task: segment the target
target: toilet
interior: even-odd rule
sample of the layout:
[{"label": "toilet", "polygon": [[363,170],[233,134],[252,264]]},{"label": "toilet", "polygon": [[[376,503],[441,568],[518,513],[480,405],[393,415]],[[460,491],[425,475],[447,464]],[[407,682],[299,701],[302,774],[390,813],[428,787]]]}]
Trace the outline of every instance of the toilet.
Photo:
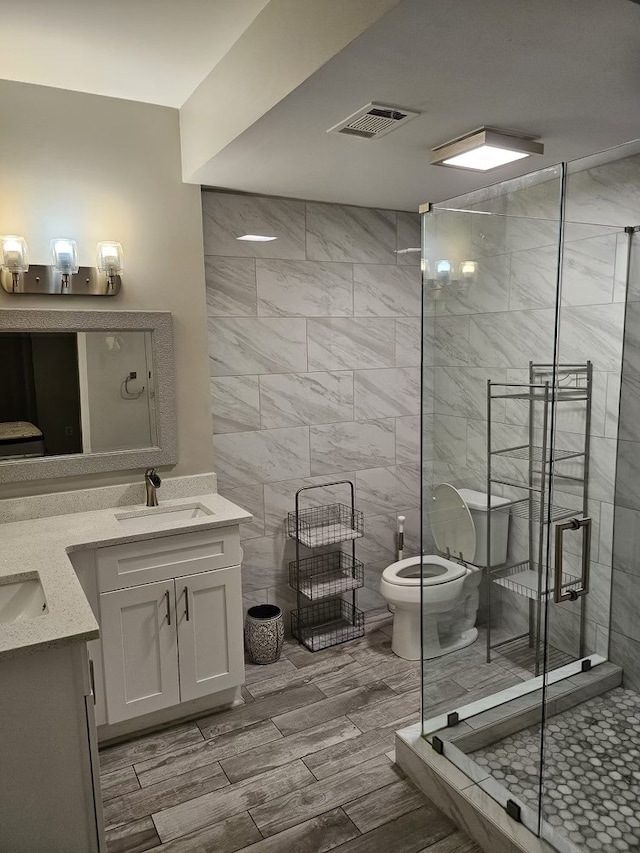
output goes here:
[{"label": "toilet", "polygon": [[[476,620],[482,571],[487,563],[487,493],[466,489],[457,489],[448,484],[440,484],[434,489],[429,516],[431,531],[439,554],[403,559],[387,567],[381,577],[380,592],[394,612],[392,650],[398,656],[407,660],[432,659],[472,644],[477,638]],[[502,512],[491,512],[491,566],[506,563],[508,541],[509,509]],[[491,496],[491,509],[509,503],[509,499]]]}]

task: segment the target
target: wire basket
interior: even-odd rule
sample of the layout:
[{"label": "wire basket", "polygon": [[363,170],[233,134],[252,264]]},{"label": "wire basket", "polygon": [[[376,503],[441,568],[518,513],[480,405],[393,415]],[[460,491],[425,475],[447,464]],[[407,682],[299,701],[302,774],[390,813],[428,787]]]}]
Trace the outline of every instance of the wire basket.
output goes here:
[{"label": "wire basket", "polygon": [[364,612],[342,599],[331,599],[326,601],[321,601],[307,607],[291,611],[291,627],[293,636],[299,640],[311,651],[318,651],[363,636],[364,632]]},{"label": "wire basket", "polygon": [[[546,589],[544,583],[544,578],[540,578],[537,570],[533,569],[528,561],[524,561],[504,569],[500,569],[498,574],[494,574],[493,579],[499,586],[536,601],[539,597],[545,600],[549,595],[553,595],[553,587]],[[580,588],[582,581],[581,577],[562,572],[561,590]],[[542,588],[539,587],[542,580]]]},{"label": "wire basket", "polygon": [[289,562],[289,583],[293,588],[298,590],[307,598],[311,600],[333,596],[362,587],[364,583],[364,564],[347,553],[339,551]]},{"label": "wire basket", "polygon": [[362,537],[364,533],[364,517],[362,512],[343,504],[333,504],[325,506],[315,507],[299,510],[296,522],[296,512],[288,512],[288,534],[309,548],[313,548],[350,540]]}]

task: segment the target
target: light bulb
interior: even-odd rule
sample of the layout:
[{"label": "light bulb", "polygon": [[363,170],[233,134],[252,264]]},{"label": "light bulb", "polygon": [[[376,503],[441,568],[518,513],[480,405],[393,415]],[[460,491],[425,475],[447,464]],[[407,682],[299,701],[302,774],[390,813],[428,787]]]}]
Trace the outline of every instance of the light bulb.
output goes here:
[{"label": "light bulb", "polygon": [[56,270],[64,276],[72,275],[78,272],[79,267],[77,246],[74,240],[66,238],[54,238],[51,242],[51,249],[53,264]]},{"label": "light bulb", "polygon": [[468,260],[460,262],[459,270],[460,278],[463,282],[474,283],[476,279],[477,269],[477,262]]},{"label": "light bulb", "polygon": [[27,244],[24,238],[14,235],[7,235],[0,238],[1,246],[0,265],[15,275],[21,273],[27,272],[29,268]]},{"label": "light bulb", "polygon": [[449,283],[451,278],[452,264],[448,259],[443,259],[436,261],[435,266],[436,279],[439,283],[444,284]]},{"label": "light bulb", "polygon": [[97,244],[97,266],[100,271],[112,276],[120,272],[124,269],[124,263],[122,246],[119,242],[111,241],[102,241]]}]

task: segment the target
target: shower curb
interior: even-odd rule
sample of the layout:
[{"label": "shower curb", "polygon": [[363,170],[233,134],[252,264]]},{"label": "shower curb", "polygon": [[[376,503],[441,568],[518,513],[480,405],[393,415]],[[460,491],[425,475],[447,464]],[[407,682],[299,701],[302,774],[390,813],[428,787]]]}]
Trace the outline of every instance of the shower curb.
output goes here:
[{"label": "shower curb", "polygon": [[[495,797],[514,806],[514,814],[521,815],[528,826],[536,826],[538,818],[532,808],[509,798],[509,793],[467,754],[484,744],[497,741],[514,732],[541,722],[540,690],[533,689],[515,698],[509,689],[492,697],[493,706],[471,716],[462,708],[458,709],[463,719],[448,728],[445,714],[424,722],[416,724],[396,732],[395,761],[420,790],[425,794],[487,853],[580,853],[579,848],[544,822],[542,829],[545,838],[541,838],[521,822],[508,814]],[[552,716],[620,685],[623,671],[618,665],[603,660],[587,671],[574,673],[547,686],[547,715]],[[532,689],[540,680],[533,679],[528,683]]]},{"label": "shower curb", "polygon": [[487,853],[556,853],[555,848],[511,818],[503,808],[474,782],[443,756],[439,755],[421,735],[421,723],[396,732],[395,761],[416,786],[458,826],[462,829]]}]

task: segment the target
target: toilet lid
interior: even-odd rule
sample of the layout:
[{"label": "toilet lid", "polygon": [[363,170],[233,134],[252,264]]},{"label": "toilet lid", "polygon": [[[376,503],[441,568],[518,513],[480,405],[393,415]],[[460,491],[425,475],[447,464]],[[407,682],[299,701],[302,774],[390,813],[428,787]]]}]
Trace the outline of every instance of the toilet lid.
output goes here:
[{"label": "toilet lid", "polygon": [[430,524],[435,543],[440,553],[447,554],[447,549],[452,557],[461,558],[466,562],[472,562],[475,556],[476,540],[475,526],[468,507],[456,488],[448,484],[439,484],[434,488],[429,515]]}]

